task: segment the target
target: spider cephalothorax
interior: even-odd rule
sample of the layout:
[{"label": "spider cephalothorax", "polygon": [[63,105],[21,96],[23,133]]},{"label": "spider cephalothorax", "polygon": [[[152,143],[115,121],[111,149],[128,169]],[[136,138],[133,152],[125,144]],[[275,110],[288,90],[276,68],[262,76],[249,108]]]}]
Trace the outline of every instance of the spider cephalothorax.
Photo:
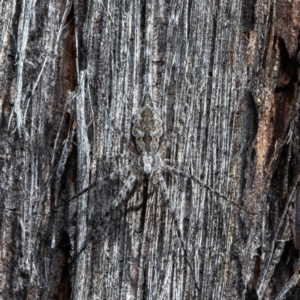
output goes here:
[{"label": "spider cephalothorax", "polygon": [[149,177],[151,177],[153,173],[161,168],[161,160],[160,155],[159,153],[155,154],[144,153],[136,157],[135,161],[138,169],[141,172],[145,175]]}]

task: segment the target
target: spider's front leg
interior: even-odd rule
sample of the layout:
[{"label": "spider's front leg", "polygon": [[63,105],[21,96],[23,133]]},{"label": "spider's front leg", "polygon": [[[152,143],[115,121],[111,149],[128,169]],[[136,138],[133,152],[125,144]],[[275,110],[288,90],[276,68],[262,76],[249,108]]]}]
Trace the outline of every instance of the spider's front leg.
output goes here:
[{"label": "spider's front leg", "polygon": [[116,198],[112,203],[111,207],[109,211],[112,209],[115,209],[119,204],[121,202],[125,201],[127,198],[127,194],[132,191],[137,181],[137,175],[135,174],[135,170],[132,170],[130,175],[127,179],[123,185]]},{"label": "spider's front leg", "polygon": [[246,209],[240,205],[233,201],[223,194],[216,190],[211,187],[194,176],[189,174],[188,173],[167,165],[165,164],[162,166],[164,170],[172,174],[178,175],[184,177],[193,181],[197,183],[201,186],[208,190],[212,193],[216,194],[218,197],[222,198],[228,202],[234,205],[250,214],[256,215],[257,213],[258,212],[253,212]]},{"label": "spider's front leg", "polygon": [[186,261],[190,269],[197,289],[200,291],[199,285],[198,284],[193,266],[188,256],[188,249],[186,243],[183,238],[182,232],[180,228],[176,210],[172,201],[170,201],[169,192],[167,188],[166,182],[163,176],[162,175],[161,170],[157,170],[153,175],[151,179],[153,187],[154,186],[159,186],[161,187],[161,191],[163,195],[163,199],[164,199],[168,207],[168,209],[173,219],[175,226],[176,231],[180,242],[181,247],[183,250]]},{"label": "spider's front leg", "polygon": [[81,190],[74,195],[72,197],[56,206],[55,208],[54,206],[54,211],[55,211],[60,207],[68,203],[82,195],[87,192],[92,188],[99,184],[100,182],[105,181],[110,179],[114,179],[116,176],[129,170],[131,166],[132,165],[128,165],[126,166],[120,170],[110,173],[110,174],[100,178],[91,184]]}]

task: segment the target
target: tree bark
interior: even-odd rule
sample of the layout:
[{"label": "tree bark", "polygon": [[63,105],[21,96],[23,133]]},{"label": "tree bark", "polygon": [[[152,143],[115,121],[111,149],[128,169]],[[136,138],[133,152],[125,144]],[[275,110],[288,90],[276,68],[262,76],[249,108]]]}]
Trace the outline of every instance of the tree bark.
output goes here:
[{"label": "tree bark", "polygon": [[[214,0],[192,1],[42,0],[0,1],[0,181],[0,239],[0,299],[299,299],[300,202],[299,90],[300,62],[299,56],[300,0]],[[161,189],[144,183],[136,186],[124,201],[108,214],[111,205],[129,175],[121,170],[133,160],[136,154],[130,151],[131,118],[140,109],[144,92],[149,92],[155,107],[162,117],[164,129],[162,156],[167,164],[192,175],[241,206],[240,208],[190,179],[173,174],[164,173],[170,197],[187,250],[183,249]],[[98,180],[98,184],[70,201],[71,197]],[[117,173],[106,180],[99,179],[113,172]]]}]

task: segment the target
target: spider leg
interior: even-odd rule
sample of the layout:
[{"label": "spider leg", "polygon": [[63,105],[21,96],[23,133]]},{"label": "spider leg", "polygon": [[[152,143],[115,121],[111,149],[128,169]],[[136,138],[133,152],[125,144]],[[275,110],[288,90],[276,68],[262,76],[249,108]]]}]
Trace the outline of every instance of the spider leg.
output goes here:
[{"label": "spider leg", "polygon": [[201,186],[210,191],[210,192],[215,194],[221,198],[243,210],[250,214],[256,215],[257,213],[258,212],[253,212],[246,209],[240,205],[233,201],[223,194],[218,191],[214,189],[197,178],[195,176],[191,175],[188,173],[175,168],[164,164],[163,166],[162,164],[163,169],[168,172],[174,174],[190,179],[197,183]]},{"label": "spider leg", "polygon": [[136,176],[133,171],[123,185],[115,200],[112,202],[111,209],[117,208],[116,207],[120,204],[118,203],[124,201],[128,198],[126,196],[128,192],[130,192],[133,188],[137,180],[137,176]]},{"label": "spider leg", "polygon": [[85,243],[82,247],[74,256],[69,263],[70,266],[79,256],[88,246],[93,239],[94,237],[94,233],[95,235],[96,231],[95,229],[90,233],[88,239],[87,237]]},{"label": "spider leg", "polygon": [[163,197],[168,207],[170,213],[173,219],[178,237],[179,239],[182,250],[183,250],[186,261],[190,269],[197,289],[200,291],[200,288],[197,282],[194,269],[192,264],[188,257],[188,250],[185,241],[183,240],[183,236],[181,230],[179,226],[179,222],[177,216],[176,210],[171,201],[170,200],[169,194],[165,180],[161,173],[162,172],[158,172],[158,177],[155,181],[160,183],[160,186],[162,191]]},{"label": "spider leg", "polygon": [[89,190],[94,187],[101,182],[106,180],[116,178],[114,177],[118,174],[126,171],[129,170],[130,166],[131,165],[128,165],[126,166],[120,170],[118,170],[106,176],[100,178],[94,182],[77,193],[67,200],[58,205],[54,207],[54,210],[68,203],[77,198],[88,191]]},{"label": "spider leg", "polygon": [[[103,214],[102,221],[98,225],[102,226],[103,225],[105,221],[104,220],[111,212],[113,210],[118,206],[121,201],[125,201],[127,198],[127,193],[131,191],[133,188],[137,180],[137,176],[133,173],[132,173],[125,182],[122,187],[116,198],[112,203],[109,209]],[[97,229],[93,229],[86,240],[85,244],[84,245],[75,255],[71,261],[70,264],[74,262],[79,256],[87,247],[93,239],[96,233],[97,233]],[[83,193],[84,189],[80,192]],[[78,196],[79,193],[74,196]],[[99,181],[98,179],[97,184]],[[101,178],[102,179],[105,177]],[[102,239],[104,238],[103,236]]]}]

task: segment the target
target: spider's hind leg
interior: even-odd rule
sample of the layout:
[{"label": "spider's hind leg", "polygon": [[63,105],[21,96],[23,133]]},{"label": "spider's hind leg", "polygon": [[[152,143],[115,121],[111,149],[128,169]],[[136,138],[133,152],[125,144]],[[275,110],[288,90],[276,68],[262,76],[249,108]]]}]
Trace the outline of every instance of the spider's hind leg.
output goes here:
[{"label": "spider's hind leg", "polygon": [[154,184],[160,184],[162,195],[163,193],[163,198],[165,201],[168,207],[168,209],[173,219],[175,226],[176,231],[180,242],[180,245],[184,253],[185,258],[187,263],[189,267],[197,289],[200,291],[199,285],[198,284],[193,266],[190,260],[189,261],[188,250],[186,243],[183,238],[182,232],[179,225],[179,221],[177,217],[176,207],[175,209],[174,204],[170,199],[169,192],[167,188],[166,182],[160,171],[155,174],[155,176],[153,180],[152,180]]},{"label": "spider's hind leg", "polygon": [[[84,244],[80,250],[74,255],[70,262],[70,264],[74,262],[79,256],[88,246],[94,238],[96,236],[98,236],[99,229],[98,228],[104,226],[104,225],[107,220],[105,220],[117,206],[119,206],[120,202],[127,200],[127,194],[132,190],[134,186],[137,181],[137,176],[132,172],[123,185],[120,191],[115,199],[111,204],[104,214],[102,216],[97,224],[97,229],[94,225],[93,228],[86,239],[85,243]],[[87,189],[91,187],[97,185],[95,184],[100,182],[98,181],[82,191],[74,196],[74,197],[82,194],[87,191]],[[107,235],[107,231],[105,234],[101,236],[101,240],[104,240]],[[100,179],[103,180],[103,178]],[[128,169],[127,167],[126,170]]]}]

